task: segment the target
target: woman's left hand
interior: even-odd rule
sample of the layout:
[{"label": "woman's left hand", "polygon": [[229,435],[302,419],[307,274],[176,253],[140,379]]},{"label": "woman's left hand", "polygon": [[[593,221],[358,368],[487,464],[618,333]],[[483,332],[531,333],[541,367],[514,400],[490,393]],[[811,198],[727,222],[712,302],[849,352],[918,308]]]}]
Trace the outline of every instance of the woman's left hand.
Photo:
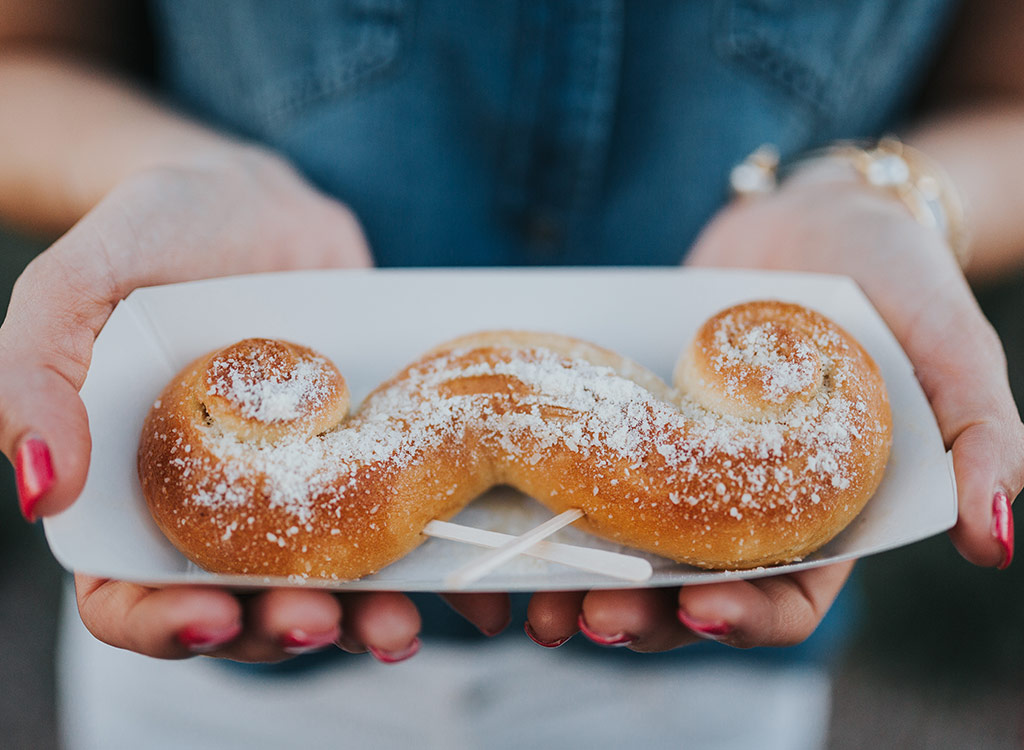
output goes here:
[{"label": "woman's left hand", "polygon": [[[1004,568],[1013,557],[1013,523],[1010,503],[1024,485],[1024,430],[1009,387],[1002,344],[980,310],[949,247],[937,232],[919,225],[896,199],[862,183],[856,174],[810,169],[791,178],[773,195],[734,203],[718,213],[700,236],[688,260],[690,265],[797,270],[844,274],[856,280],[889,325],[909,357],[936,416],[946,446],[952,450],[959,498],[959,518],[949,535],[963,556],[977,565]],[[530,602],[527,628],[536,641],[555,646],[581,629],[591,640],[604,645],[625,645],[637,651],[659,651],[707,637],[741,647],[791,645],[808,637],[823,617],[852,569],[850,562],[774,577],[671,589],[646,589],[536,594]]]}]

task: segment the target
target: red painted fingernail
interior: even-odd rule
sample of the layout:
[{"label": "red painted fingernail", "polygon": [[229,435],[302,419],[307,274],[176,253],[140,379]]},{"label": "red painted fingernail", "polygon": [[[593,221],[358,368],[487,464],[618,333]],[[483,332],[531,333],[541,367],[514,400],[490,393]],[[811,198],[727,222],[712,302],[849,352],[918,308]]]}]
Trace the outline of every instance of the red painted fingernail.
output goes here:
[{"label": "red painted fingernail", "polygon": [[1011,506],[1007,494],[1000,491],[995,494],[993,502],[993,512],[991,526],[991,535],[1003,546],[1003,559],[996,569],[1004,570],[1012,563],[1014,551],[1014,524]]},{"label": "red painted fingernail", "polygon": [[226,627],[212,629],[193,625],[187,626],[177,633],[177,638],[179,642],[191,651],[198,654],[207,653],[214,650],[232,640],[241,632],[241,623],[235,623]]},{"label": "red painted fingernail", "polygon": [[611,636],[604,636],[596,633],[587,626],[582,613],[578,617],[578,626],[581,632],[590,640],[598,645],[622,647],[627,646],[633,642],[634,638],[626,633],[621,633]]},{"label": "red painted fingernail", "polygon": [[408,659],[415,655],[420,649],[421,645],[421,640],[417,636],[406,649],[399,651],[387,651],[368,645],[367,650],[379,661],[386,664],[391,664],[403,661]]},{"label": "red painted fingernail", "polygon": [[298,628],[287,631],[280,639],[281,649],[290,654],[297,655],[318,651],[335,643],[340,638],[340,628],[336,626],[330,631],[310,634],[303,630]]},{"label": "red painted fingernail", "polygon": [[733,629],[732,625],[724,621],[707,621],[692,617],[682,609],[677,609],[677,617],[682,624],[699,636],[713,640],[719,640],[729,635]]},{"label": "red painted fingernail", "polygon": [[543,641],[538,637],[528,621],[524,622],[524,630],[527,636],[535,643],[546,648],[556,648],[567,642],[572,636],[568,636],[558,640],[550,642]]},{"label": "red painted fingernail", "polygon": [[45,442],[39,437],[30,437],[23,441],[16,454],[15,463],[16,481],[20,507],[25,518],[32,523],[36,520],[34,509],[37,502],[53,484],[55,479],[50,452]]}]

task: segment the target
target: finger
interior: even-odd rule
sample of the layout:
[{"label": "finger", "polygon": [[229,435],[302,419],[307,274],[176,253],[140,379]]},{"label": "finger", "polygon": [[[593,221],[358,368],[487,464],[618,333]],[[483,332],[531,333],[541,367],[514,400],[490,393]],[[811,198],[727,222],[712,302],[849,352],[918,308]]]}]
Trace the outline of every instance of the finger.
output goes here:
[{"label": "finger", "polygon": [[552,648],[562,645],[579,631],[578,623],[586,591],[551,592],[537,592],[530,598],[524,630],[533,641],[544,647]]},{"label": "finger", "polygon": [[0,445],[14,466],[19,506],[24,517],[30,521],[59,512],[68,506],[80,493],[86,479],[91,441],[85,408],[74,385],[55,370],[42,363],[27,364],[28,356],[15,355],[19,365],[0,364]]},{"label": "finger", "polygon": [[1015,445],[1008,445],[1002,430],[1018,433],[1016,443],[1024,443],[1019,426],[1007,425],[1001,428],[987,421],[970,426],[958,435],[952,448],[959,503],[957,524],[950,532],[950,537],[957,548],[966,559],[978,565],[1004,569],[1012,562],[1014,551],[1014,531],[1012,511],[1010,503],[1017,493],[1018,485],[1009,486],[1004,468],[1014,466],[1020,459],[1006,452],[1014,452]]},{"label": "finger", "polygon": [[503,631],[508,626],[510,619],[510,600],[508,594],[502,593],[459,593],[457,594],[443,594],[442,598],[457,612],[479,629],[485,636],[492,637]]},{"label": "finger", "polygon": [[591,591],[584,599],[579,623],[581,632],[592,641],[600,645],[628,647],[633,650],[644,652],[664,651],[694,642],[699,639],[680,622],[678,615],[677,589],[671,588],[654,589],[611,590]]},{"label": "finger", "polygon": [[245,628],[241,635],[227,646],[215,651],[214,655],[246,662],[276,662],[301,654],[320,650],[331,646],[338,640],[340,633],[341,606],[336,597],[327,592],[299,589],[272,589],[253,596],[245,601]]},{"label": "finger", "polygon": [[78,495],[85,480],[91,443],[85,409],[77,393],[86,375],[93,338],[111,309],[94,303],[90,296],[85,302],[75,291],[79,279],[70,267],[41,256],[28,267],[15,284],[7,317],[0,329],[0,447],[15,466],[22,513],[31,520],[63,510]]},{"label": "finger", "polygon": [[417,653],[421,644],[418,635],[421,625],[420,616],[414,604],[404,595],[392,592],[368,592],[341,596],[343,613],[342,620],[342,635],[339,642],[343,649],[352,652],[367,650],[382,663],[393,663],[406,660]]},{"label": "finger", "polygon": [[744,648],[759,646],[787,646],[797,644],[809,637],[826,613],[852,570],[853,562],[844,562],[795,573],[752,580],[691,586],[682,588],[678,597],[678,620],[697,636]]},{"label": "finger", "polygon": [[1013,530],[1009,504],[1024,484],[1024,430],[1008,382],[1005,359],[1000,342],[961,280],[946,297],[951,302],[928,310],[927,317],[907,337],[905,346],[934,410],[946,445],[952,447],[959,502],[958,522],[950,536],[965,558],[979,565],[1005,567],[1013,557]]},{"label": "finger", "polygon": [[157,658],[177,659],[213,651],[224,646],[238,636],[242,629],[242,608],[234,596],[217,588],[188,586],[155,589],[124,582],[76,574],[75,578],[78,607],[83,622],[94,636],[107,644]]},{"label": "finger", "polygon": [[[14,285],[8,312],[0,329],[0,448],[15,465],[22,513],[30,520],[62,511],[78,496],[85,481],[91,444],[86,413],[78,393],[85,379],[91,359],[93,343],[118,301],[139,284],[127,269],[116,270],[111,264],[112,254],[139,253],[138,237],[122,223],[106,222],[101,214],[84,220],[28,266]],[[152,279],[159,282],[169,259],[153,263]]]},{"label": "finger", "polygon": [[[359,224],[347,209],[310,191],[293,173],[270,160],[250,159],[226,179],[241,191],[225,202],[223,183],[199,173],[184,177],[173,169],[140,175],[119,186],[86,217],[26,268],[14,287],[8,312],[0,331],[0,448],[15,465],[21,508],[27,518],[54,514],[67,507],[83,487],[91,448],[85,410],[78,396],[89,366],[94,341],[118,301],[139,286],[263,270],[367,263],[368,255]],[[330,239],[313,242],[312,235]]]}]

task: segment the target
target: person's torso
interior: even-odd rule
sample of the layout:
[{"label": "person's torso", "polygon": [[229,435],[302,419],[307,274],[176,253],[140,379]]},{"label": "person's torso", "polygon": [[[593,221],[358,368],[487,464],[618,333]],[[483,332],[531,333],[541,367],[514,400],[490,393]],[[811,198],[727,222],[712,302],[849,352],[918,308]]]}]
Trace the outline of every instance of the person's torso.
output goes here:
[{"label": "person's torso", "polygon": [[364,224],[379,265],[678,264],[701,227],[725,200],[729,169],[762,142],[776,143],[785,155],[838,138],[876,135],[897,123],[918,85],[948,15],[950,0],[669,0],[629,3],[618,0],[523,0],[519,2],[451,3],[410,0],[257,0],[210,3],[203,0],[157,0],[154,15],[161,83],[169,94],[195,114],[282,151],[320,188],[350,205]]}]

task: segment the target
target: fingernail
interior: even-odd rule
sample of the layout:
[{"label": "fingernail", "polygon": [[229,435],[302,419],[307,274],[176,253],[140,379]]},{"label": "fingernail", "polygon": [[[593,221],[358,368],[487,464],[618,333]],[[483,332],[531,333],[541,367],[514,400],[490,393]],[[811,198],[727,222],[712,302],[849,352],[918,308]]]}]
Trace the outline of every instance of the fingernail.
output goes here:
[{"label": "fingernail", "polygon": [[1004,570],[1010,565],[1013,559],[1014,547],[1014,524],[1012,510],[1007,494],[1001,491],[994,495],[991,528],[991,535],[1003,546],[1003,559],[997,567],[998,570]]},{"label": "fingernail", "polygon": [[722,620],[714,621],[707,621],[692,617],[682,609],[677,609],[677,615],[679,620],[683,625],[696,634],[702,637],[712,640],[720,640],[730,634],[733,629],[732,625]]},{"label": "fingernail", "polygon": [[324,632],[311,634],[301,629],[291,629],[281,636],[280,643],[282,650],[291,655],[298,655],[321,650],[335,643],[340,638],[340,628],[336,626],[331,630]]},{"label": "fingernail", "polygon": [[350,639],[345,636],[344,632],[341,632],[338,638],[334,641],[334,645],[344,652],[351,654],[361,654],[366,653],[367,649],[364,645],[356,641]]},{"label": "fingernail", "polygon": [[241,623],[235,623],[227,627],[210,629],[202,626],[187,626],[177,633],[177,640],[193,653],[201,654],[210,652],[232,640],[241,632]]},{"label": "fingernail", "polygon": [[621,647],[627,646],[633,642],[633,637],[625,633],[621,633],[611,636],[605,636],[596,633],[589,628],[586,623],[582,613],[578,617],[578,626],[581,632],[591,641],[599,645]]},{"label": "fingernail", "polygon": [[420,649],[421,645],[421,640],[417,636],[406,649],[398,651],[388,651],[371,646],[367,647],[368,651],[379,661],[386,664],[391,664],[403,661],[408,659],[415,655]]},{"label": "fingernail", "polygon": [[527,636],[535,643],[546,648],[556,648],[567,642],[572,636],[568,636],[558,640],[550,642],[544,641],[538,637],[528,621],[524,622],[524,630]]},{"label": "fingernail", "polygon": [[55,479],[49,448],[41,438],[33,436],[24,440],[16,453],[15,466],[17,489],[21,511],[25,518],[30,522],[34,522],[36,518],[34,511],[37,502],[53,484]]}]

